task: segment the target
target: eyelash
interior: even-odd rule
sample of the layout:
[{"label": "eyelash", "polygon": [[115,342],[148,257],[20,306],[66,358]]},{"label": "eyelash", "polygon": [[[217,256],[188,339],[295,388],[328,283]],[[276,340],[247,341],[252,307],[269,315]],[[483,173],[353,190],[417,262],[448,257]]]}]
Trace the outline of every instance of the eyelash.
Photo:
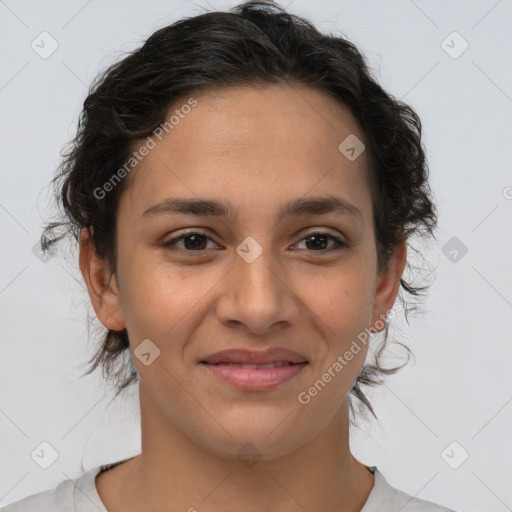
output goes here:
[{"label": "eyelash", "polygon": [[[300,241],[301,242],[313,236],[320,236],[325,237],[334,242],[335,246],[331,248],[317,251],[308,251],[311,252],[324,254],[339,251],[348,247],[348,244],[339,238],[329,233],[316,230],[316,231],[309,233],[303,237]],[[212,239],[203,231],[194,230],[186,232],[179,236],[163,243],[163,248],[171,247],[176,245],[176,243],[189,236],[194,235],[199,235],[210,240]],[[207,249],[203,249],[195,251],[178,248],[179,252],[187,253],[191,256],[195,253],[203,253],[207,251]]]}]

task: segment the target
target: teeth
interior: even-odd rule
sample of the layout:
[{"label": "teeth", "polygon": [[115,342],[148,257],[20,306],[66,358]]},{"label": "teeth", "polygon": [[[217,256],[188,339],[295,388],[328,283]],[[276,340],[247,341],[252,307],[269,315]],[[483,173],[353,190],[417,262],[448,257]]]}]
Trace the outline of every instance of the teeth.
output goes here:
[{"label": "teeth", "polygon": [[270,369],[285,366],[292,364],[288,362],[279,362],[277,363],[271,363],[262,365],[252,364],[227,363],[217,363],[227,366],[235,366],[247,369]]}]

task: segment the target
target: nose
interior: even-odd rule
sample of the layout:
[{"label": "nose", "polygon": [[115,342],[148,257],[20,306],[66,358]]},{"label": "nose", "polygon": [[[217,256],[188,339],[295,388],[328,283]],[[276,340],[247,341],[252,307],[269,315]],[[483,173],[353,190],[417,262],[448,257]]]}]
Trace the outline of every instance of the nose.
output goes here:
[{"label": "nose", "polygon": [[290,273],[285,271],[282,266],[272,265],[271,259],[265,255],[270,251],[263,251],[256,260],[249,263],[237,255],[234,266],[225,278],[224,287],[216,305],[216,314],[219,321],[229,327],[241,327],[250,333],[261,335],[270,333],[286,325],[290,326],[299,321],[299,302],[290,278]]}]

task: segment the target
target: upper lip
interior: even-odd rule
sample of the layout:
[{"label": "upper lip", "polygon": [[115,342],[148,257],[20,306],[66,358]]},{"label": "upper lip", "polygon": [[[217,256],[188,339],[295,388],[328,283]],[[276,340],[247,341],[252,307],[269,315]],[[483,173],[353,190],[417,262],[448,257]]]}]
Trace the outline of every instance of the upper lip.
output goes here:
[{"label": "upper lip", "polygon": [[280,347],[270,348],[264,351],[255,351],[244,349],[233,349],[217,352],[201,360],[202,363],[212,364],[223,363],[256,364],[267,364],[284,362],[293,363],[302,363],[308,361],[302,354]]}]

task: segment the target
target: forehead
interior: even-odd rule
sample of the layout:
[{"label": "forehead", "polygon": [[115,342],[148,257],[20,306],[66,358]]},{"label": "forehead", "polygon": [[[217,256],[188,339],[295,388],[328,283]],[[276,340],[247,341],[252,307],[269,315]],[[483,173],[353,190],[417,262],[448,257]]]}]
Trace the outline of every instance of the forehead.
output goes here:
[{"label": "forehead", "polygon": [[[242,152],[264,148],[275,151],[295,146],[295,154],[306,154],[318,157],[320,153],[325,152],[326,157],[338,148],[339,143],[349,135],[355,135],[363,142],[364,132],[348,107],[324,92],[301,84],[280,83],[246,87],[236,87],[217,89],[200,94],[194,98],[198,105],[182,116],[171,115],[184,110],[190,97],[175,101],[169,109],[168,118],[173,117],[176,124],[166,138],[173,138],[176,143],[191,141],[191,136],[196,144],[207,145],[214,154],[223,154],[227,150],[238,149]],[[358,163],[363,165],[364,158]]]},{"label": "forehead", "polygon": [[[339,149],[340,144],[350,136],[364,142],[364,133],[348,107],[323,92],[303,85],[274,84],[269,86],[224,88],[182,98],[171,106],[166,119],[172,118],[172,128],[159,139],[152,137],[156,144],[136,166],[127,199],[138,204],[158,201],[167,195],[187,197],[196,196],[229,195],[231,199],[290,193],[295,196],[305,196],[310,190],[315,195],[332,192],[334,188],[362,196],[368,193],[368,162],[365,150],[356,160],[350,161]],[[196,102],[193,108],[183,107],[190,104],[190,97]]]}]

